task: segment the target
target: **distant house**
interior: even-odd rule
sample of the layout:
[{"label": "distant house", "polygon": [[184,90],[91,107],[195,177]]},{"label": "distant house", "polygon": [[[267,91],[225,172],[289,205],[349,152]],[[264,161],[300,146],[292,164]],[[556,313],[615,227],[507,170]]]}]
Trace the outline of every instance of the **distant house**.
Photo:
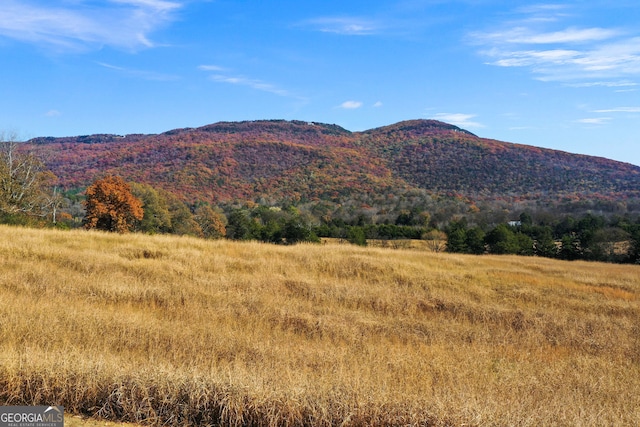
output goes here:
[{"label": "distant house", "polygon": [[509,226],[514,227],[518,227],[522,225],[522,222],[518,220],[519,221],[509,221],[508,224]]}]

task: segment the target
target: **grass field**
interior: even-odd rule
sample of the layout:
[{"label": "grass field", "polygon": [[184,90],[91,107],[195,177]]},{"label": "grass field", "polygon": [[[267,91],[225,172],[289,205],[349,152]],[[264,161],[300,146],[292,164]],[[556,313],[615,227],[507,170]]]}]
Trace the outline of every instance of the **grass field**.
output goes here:
[{"label": "grass field", "polygon": [[64,421],[64,426],[67,427],[139,427],[139,425],[127,423],[107,421],[80,417],[76,415],[66,415]]},{"label": "grass field", "polygon": [[558,261],[531,257],[470,256],[342,245],[279,246],[163,236],[117,235],[78,231],[66,232],[0,227],[0,405],[60,404],[68,413],[121,422],[160,425],[300,426],[403,426],[407,425],[460,426],[638,426],[640,416],[640,266]]}]

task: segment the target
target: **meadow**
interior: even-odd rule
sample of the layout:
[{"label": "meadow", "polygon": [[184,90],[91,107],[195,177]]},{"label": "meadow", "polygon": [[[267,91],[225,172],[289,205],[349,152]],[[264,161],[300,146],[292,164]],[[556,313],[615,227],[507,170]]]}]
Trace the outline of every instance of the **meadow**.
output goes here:
[{"label": "meadow", "polygon": [[339,244],[280,246],[250,242],[210,241],[174,236],[119,235],[94,232],[40,230],[0,226],[0,405],[60,404],[68,414],[149,425],[302,426],[638,426],[640,418],[640,266],[560,261],[536,257],[456,255],[413,249],[366,248]]}]

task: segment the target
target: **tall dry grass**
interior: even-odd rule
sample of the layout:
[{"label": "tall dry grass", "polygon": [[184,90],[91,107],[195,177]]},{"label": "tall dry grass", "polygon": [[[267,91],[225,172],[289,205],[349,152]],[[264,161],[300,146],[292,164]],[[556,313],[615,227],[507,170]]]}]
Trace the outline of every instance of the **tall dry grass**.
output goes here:
[{"label": "tall dry grass", "polygon": [[0,227],[0,405],[62,404],[71,413],[158,425],[337,426],[394,425],[635,426],[640,419],[640,267],[513,257],[481,257],[335,245],[302,245],[289,247],[172,237],[48,231]]}]

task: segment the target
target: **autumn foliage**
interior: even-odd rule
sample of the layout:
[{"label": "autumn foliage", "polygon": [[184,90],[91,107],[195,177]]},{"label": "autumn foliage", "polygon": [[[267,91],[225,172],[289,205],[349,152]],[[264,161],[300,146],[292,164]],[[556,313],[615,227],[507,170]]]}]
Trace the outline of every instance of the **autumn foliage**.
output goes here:
[{"label": "autumn foliage", "polygon": [[97,229],[107,231],[123,233],[131,230],[135,222],[141,220],[144,214],[141,201],[134,196],[131,192],[130,186],[120,177],[116,176],[108,176],[95,182],[86,189],[86,207],[85,228],[90,229]]},{"label": "autumn foliage", "polygon": [[640,167],[615,161],[481,138],[452,125],[432,120],[412,120],[361,132],[352,132],[335,125],[294,121],[223,122],[193,129],[178,129],[155,135],[92,135],[63,138],[40,138],[30,141],[30,146],[41,157],[47,159],[47,165],[66,189],[83,188],[91,183],[97,174],[104,173],[122,176],[129,182],[143,183],[178,195],[182,201],[194,204],[201,202],[213,205],[237,201],[283,200],[295,203],[322,200],[340,201],[359,195],[395,196],[410,190],[427,191],[436,194],[452,194],[477,200],[527,199],[553,202],[570,195],[578,200],[599,197],[625,199],[639,197]]}]

